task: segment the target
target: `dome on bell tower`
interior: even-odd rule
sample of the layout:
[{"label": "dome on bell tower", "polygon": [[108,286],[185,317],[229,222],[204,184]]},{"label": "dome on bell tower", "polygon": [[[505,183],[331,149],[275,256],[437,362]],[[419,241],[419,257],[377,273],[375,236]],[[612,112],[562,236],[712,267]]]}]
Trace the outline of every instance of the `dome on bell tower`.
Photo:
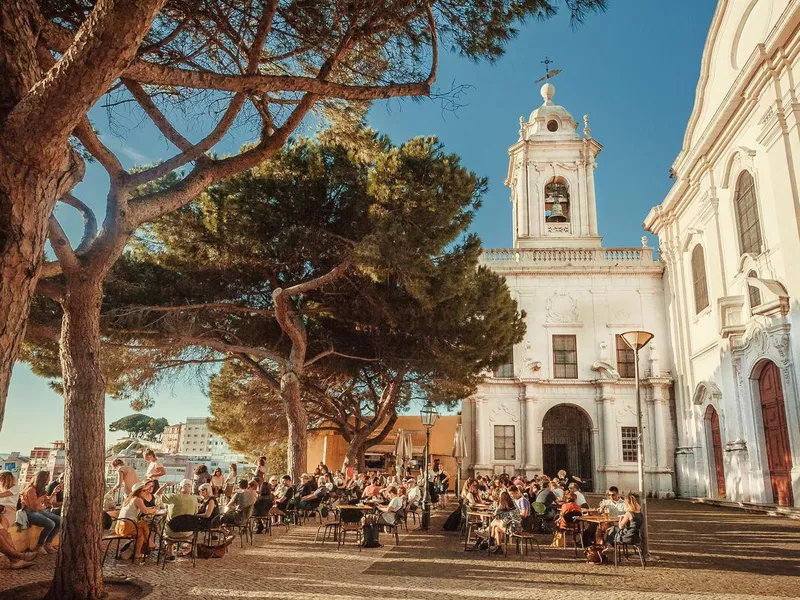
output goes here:
[{"label": "dome on bell tower", "polygon": [[541,88],[540,92],[543,100],[543,104],[532,112],[529,117],[528,122],[532,127],[531,134],[544,133],[556,134],[556,133],[577,135],[576,132],[578,124],[569,112],[562,106],[553,103],[553,98],[555,94],[555,86],[547,81]]}]

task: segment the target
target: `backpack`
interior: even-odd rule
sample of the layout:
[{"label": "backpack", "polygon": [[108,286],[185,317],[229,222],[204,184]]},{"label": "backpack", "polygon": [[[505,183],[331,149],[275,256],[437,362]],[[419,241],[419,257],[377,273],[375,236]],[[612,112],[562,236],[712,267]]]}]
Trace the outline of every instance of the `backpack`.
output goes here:
[{"label": "backpack", "polygon": [[602,553],[596,546],[590,546],[584,549],[584,554],[588,563],[593,564],[602,564],[608,561],[607,556]]},{"label": "backpack", "polygon": [[461,526],[461,520],[462,516],[460,507],[451,513],[443,525],[443,530],[448,531],[458,531]]}]

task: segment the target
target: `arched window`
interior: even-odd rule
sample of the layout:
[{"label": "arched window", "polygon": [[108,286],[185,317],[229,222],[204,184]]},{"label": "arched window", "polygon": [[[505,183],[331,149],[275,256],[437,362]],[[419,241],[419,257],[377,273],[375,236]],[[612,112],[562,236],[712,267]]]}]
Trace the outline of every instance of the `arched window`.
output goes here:
[{"label": "arched window", "polygon": [[570,197],[568,184],[563,178],[555,177],[545,186],[545,214],[546,222],[569,222],[570,218]]},{"label": "arched window", "polygon": [[[748,284],[748,292],[751,310],[757,307],[761,304],[761,295],[759,289],[753,285]],[[757,278],[757,274],[755,271],[751,271],[747,274],[748,278]]]},{"label": "arched window", "polygon": [[760,254],[762,241],[760,221],[757,201],[753,177],[748,171],[743,171],[738,178],[734,200],[741,249],[742,253]]},{"label": "arched window", "polygon": [[694,294],[696,314],[709,306],[707,282],[704,255],[702,246],[698,244],[694,249],[691,256],[691,264]]}]

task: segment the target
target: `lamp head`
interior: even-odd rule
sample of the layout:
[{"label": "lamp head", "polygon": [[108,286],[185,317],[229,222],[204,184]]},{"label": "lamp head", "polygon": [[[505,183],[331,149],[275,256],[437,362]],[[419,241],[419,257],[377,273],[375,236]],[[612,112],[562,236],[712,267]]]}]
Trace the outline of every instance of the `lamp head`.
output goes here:
[{"label": "lamp head", "polygon": [[428,430],[433,427],[438,417],[438,412],[433,404],[429,400],[421,410],[420,415],[422,423]]},{"label": "lamp head", "polygon": [[622,338],[625,342],[632,350],[637,351],[646,346],[653,338],[654,334],[644,331],[629,331],[621,334]]}]

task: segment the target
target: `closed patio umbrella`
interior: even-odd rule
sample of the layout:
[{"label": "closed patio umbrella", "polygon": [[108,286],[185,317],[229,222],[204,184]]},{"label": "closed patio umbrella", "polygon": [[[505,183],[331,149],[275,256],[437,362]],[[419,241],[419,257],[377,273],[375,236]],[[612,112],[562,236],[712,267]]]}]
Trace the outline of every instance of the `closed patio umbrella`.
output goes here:
[{"label": "closed patio umbrella", "polygon": [[397,476],[402,479],[404,477],[406,456],[405,453],[405,437],[403,429],[398,429],[396,433],[395,442],[395,449],[394,453],[395,457],[395,471]]},{"label": "closed patio umbrella", "polygon": [[460,495],[461,489],[461,473],[463,462],[467,455],[467,451],[466,440],[463,434],[462,424],[458,424],[455,431],[453,445],[453,452],[452,454],[457,464],[457,474],[456,493]]}]

